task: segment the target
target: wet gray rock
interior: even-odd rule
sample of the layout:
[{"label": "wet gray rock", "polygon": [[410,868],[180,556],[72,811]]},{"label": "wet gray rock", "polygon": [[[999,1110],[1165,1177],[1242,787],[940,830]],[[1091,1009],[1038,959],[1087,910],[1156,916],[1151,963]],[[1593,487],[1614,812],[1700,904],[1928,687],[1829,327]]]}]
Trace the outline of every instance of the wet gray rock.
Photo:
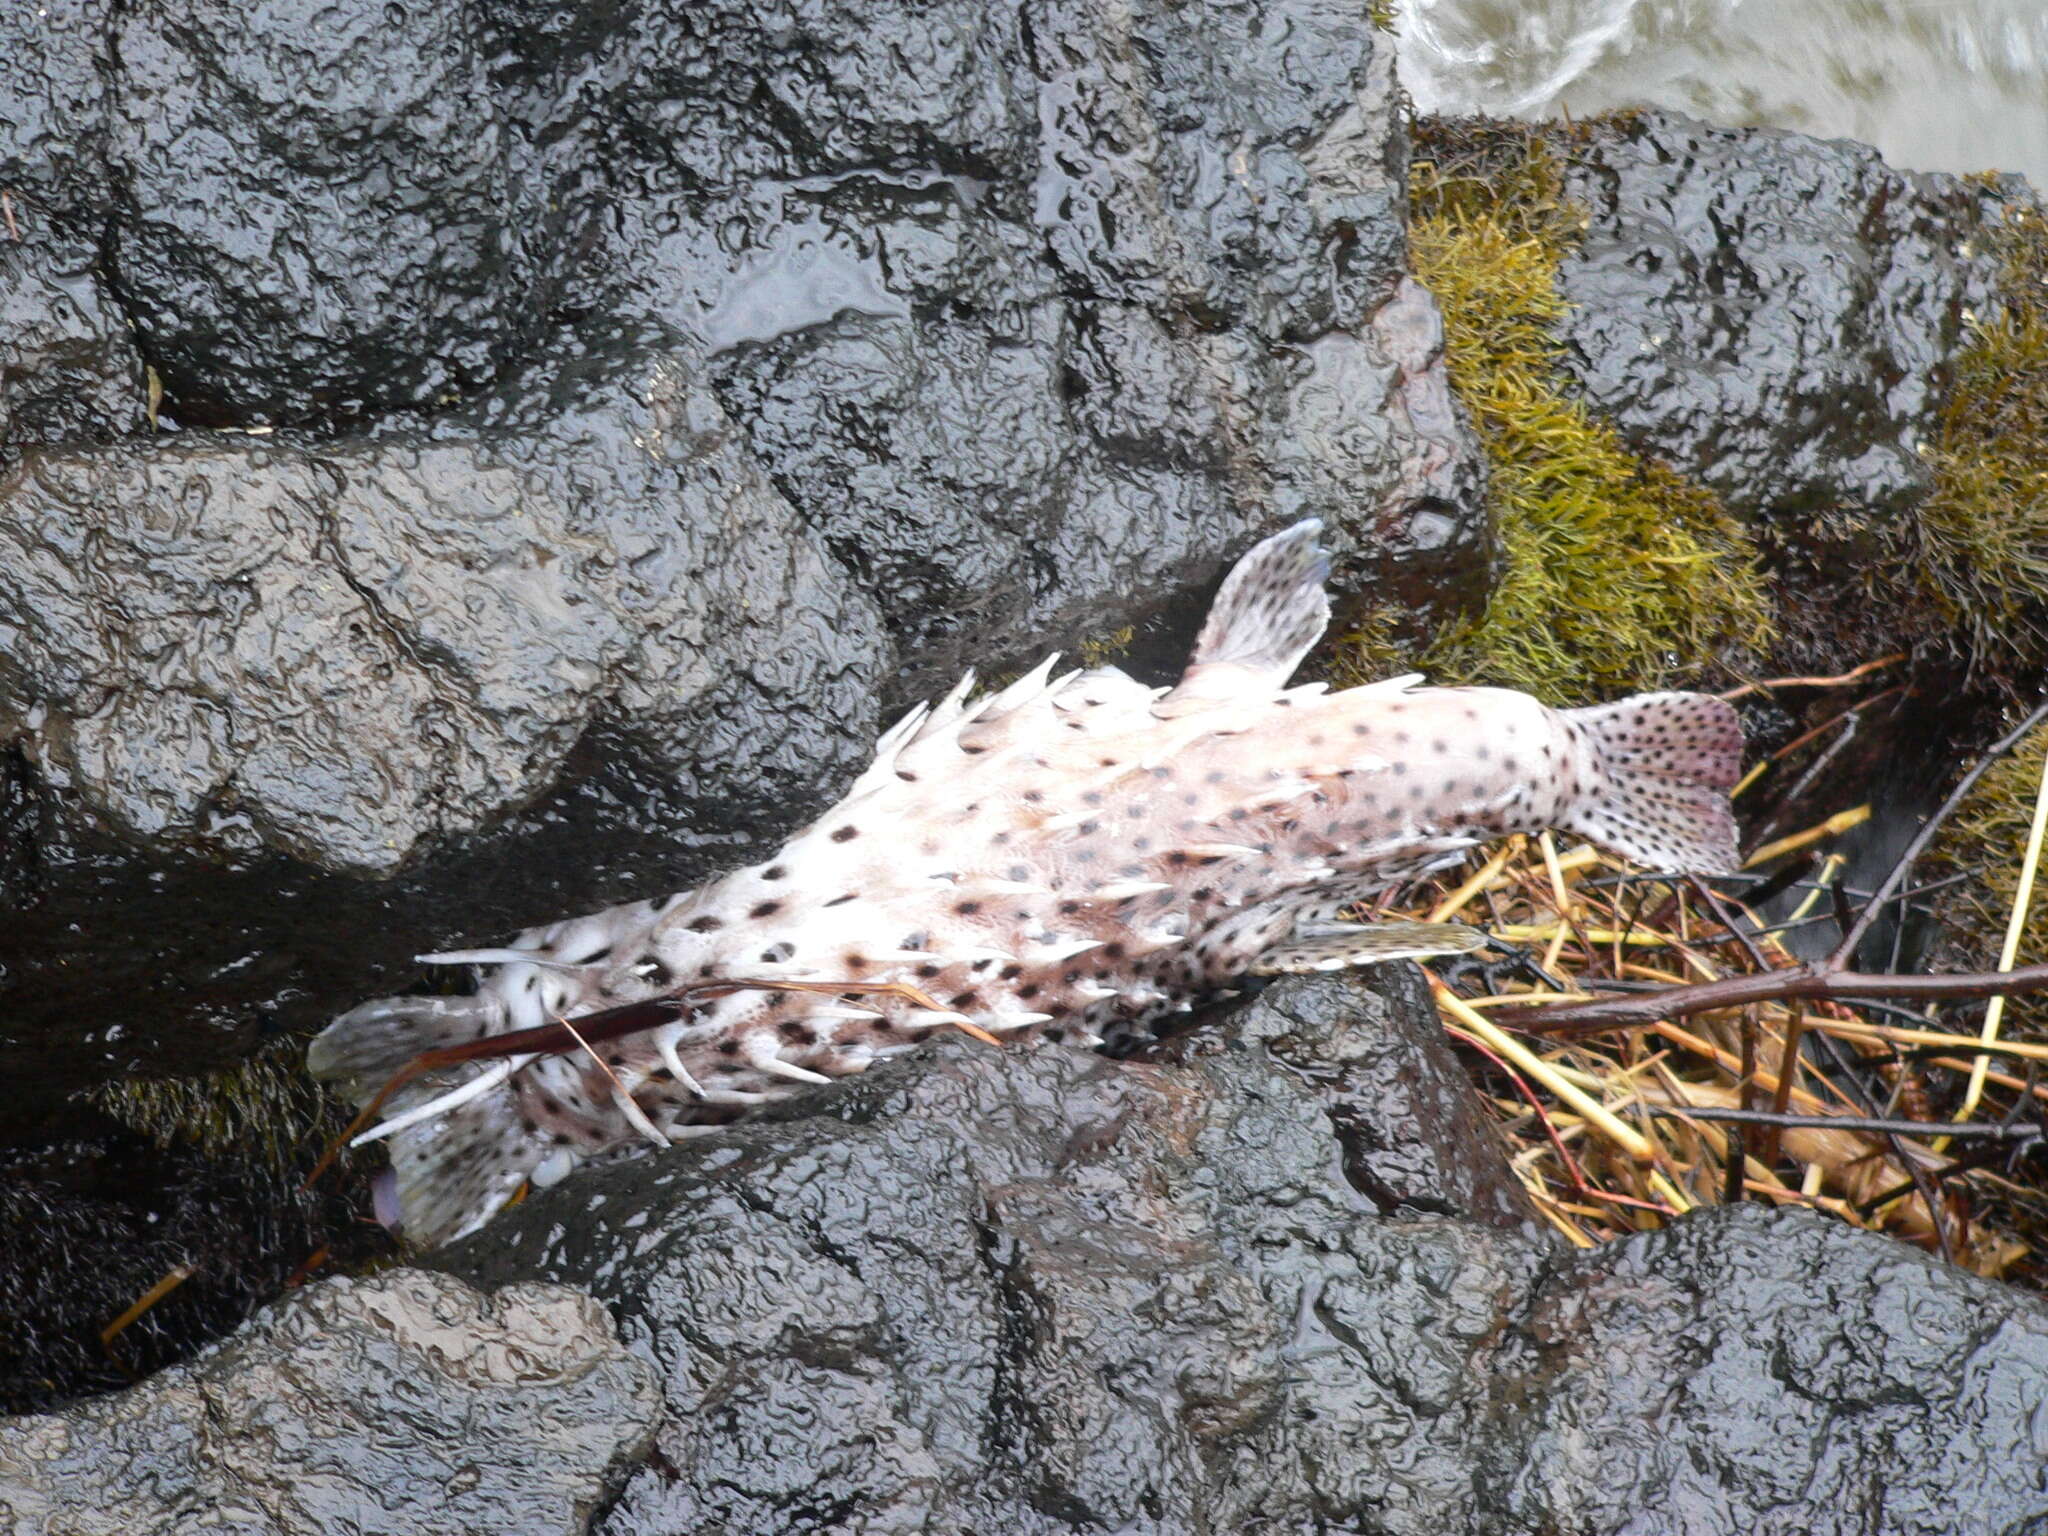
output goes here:
[{"label": "wet gray rock", "polygon": [[1589,214],[1583,242],[1562,266],[1560,289],[1574,307],[1562,327],[1573,372],[1586,397],[1641,447],[1712,486],[1739,515],[1797,520],[1838,508],[1885,518],[1908,511],[1931,485],[1918,449],[1931,438],[1952,362],[1967,342],[1965,312],[1990,303],[1996,263],[1971,244],[1985,217],[1982,194],[1954,177],[1892,170],[1870,146],[1774,130],[1718,128],[1662,111],[1627,115],[1574,148],[1565,187]]},{"label": "wet gray rock", "polygon": [[43,0],[37,4],[0,9],[0,187],[15,198],[32,197],[64,216],[103,214],[108,196],[104,159],[116,0]]},{"label": "wet gray rock", "polygon": [[0,217],[0,460],[17,444],[109,439],[144,427],[148,394],[143,365],[126,320],[104,280],[97,240],[53,226],[47,206],[23,196],[10,196]]},{"label": "wet gray rock", "polygon": [[279,848],[315,865],[373,873],[396,868],[422,839],[471,831],[539,795],[592,722],[608,714],[648,761],[743,797],[799,792],[850,768],[874,735],[873,683],[889,662],[872,610],[739,449],[732,426],[683,355],[633,350],[565,373],[528,415],[457,433],[329,443],[188,432],[166,442],[31,451],[0,482],[0,563],[15,579],[0,589],[0,741],[18,740],[43,779],[138,841],[249,854]]},{"label": "wet gray rock", "polygon": [[491,60],[466,7],[336,6],[324,0],[290,0],[251,11],[229,6],[124,6],[111,40],[116,60],[107,154],[117,192],[109,250],[148,350],[185,419],[248,423],[434,404],[479,387],[539,330],[559,227],[532,149],[491,92]]},{"label": "wet gray rock", "polygon": [[[831,548],[881,592],[919,687],[986,655],[991,633],[1102,633],[1158,613],[1161,598],[1214,571],[1252,506],[1262,522],[1320,513],[1343,530],[1349,587],[1371,579],[1415,608],[1420,625],[1483,599],[1493,539],[1479,506],[1482,468],[1446,391],[1433,301],[1403,281],[1405,146],[1387,49],[1355,9],[1286,0],[1244,10],[1145,4],[1122,12],[1048,2],[1005,11],[955,4],[908,19],[891,7],[651,6],[589,66],[615,81],[632,151],[605,160],[620,216],[606,246],[619,314],[691,319],[717,370],[718,388],[776,481],[819,520]],[[793,21],[804,46],[779,42]]]},{"label": "wet gray rock", "polygon": [[[997,673],[1135,624],[1149,660],[1177,660],[1226,561],[1283,518],[1320,512],[1338,529],[1342,581],[1432,622],[1481,600],[1493,556],[1476,447],[1448,397],[1435,305],[1403,272],[1406,139],[1385,43],[1353,5],[1277,0],[1250,9],[942,6],[657,3],[575,14],[526,3],[409,14],[287,5],[212,22],[154,0],[98,9],[81,1],[0,22],[19,51],[0,60],[0,187],[30,188],[67,222],[109,345],[0,471],[0,768],[24,844],[0,864],[0,1063],[64,1085],[134,1068],[188,1071],[410,979],[409,953],[687,884],[828,801],[879,719],[976,664]],[[133,427],[131,333],[164,382],[162,432],[96,440]]]},{"label": "wet gray rock", "polygon": [[180,1533],[201,1527],[251,1536],[337,1533],[581,1532],[622,1468],[643,1456],[658,1397],[647,1369],[623,1352],[601,1308],[559,1287],[523,1286],[484,1296],[446,1276],[401,1270],[368,1280],[329,1280],[292,1295],[204,1354],[122,1394],[82,1403],[59,1414],[7,1420],[0,1435],[0,1528],[14,1536]]},{"label": "wet gray rock", "polygon": [[1570,1254],[1532,1221],[1409,968],[1386,967],[1370,992],[1343,978],[1284,982],[1141,1061],[948,1042],[718,1140],[583,1171],[433,1260],[483,1285],[550,1278],[586,1287],[613,1309],[628,1347],[658,1373],[666,1406],[656,1450],[599,1525],[604,1532],[864,1530],[1481,1533],[2014,1531],[2048,1518],[2032,1407],[2048,1387],[2048,1312],[2036,1301],[1805,1213],[1709,1209],[1667,1230],[1588,1254]]},{"label": "wet gray rock", "polygon": [[[813,795],[845,762],[801,722],[859,735],[875,716],[857,692],[900,702],[960,670],[1145,619],[1185,628],[1190,596],[1254,533],[1281,518],[1321,512],[1342,529],[1348,578],[1412,600],[1418,624],[1479,602],[1491,567],[1477,452],[1448,398],[1434,303],[1402,273],[1405,146],[1387,52],[1363,18],[1319,0],[1278,0],[1261,16],[1155,7],[1113,19],[1058,6],[906,17],[885,6],[649,6],[565,28],[518,9],[490,17],[272,8],[230,28],[141,4],[95,35],[86,16],[22,39],[50,59],[3,82],[22,106],[95,150],[61,186],[107,230],[99,259],[179,422],[363,421],[358,436],[137,438],[85,453],[54,448],[0,485],[0,608],[18,642],[0,683],[0,727],[73,814],[154,851],[279,852],[321,868],[388,873],[423,845],[492,824],[545,790],[600,713],[681,791],[761,799],[760,784]],[[647,432],[677,472],[652,489],[631,443]],[[50,138],[21,128],[0,148],[54,168]],[[36,439],[100,434],[67,418]]]},{"label": "wet gray rock", "polygon": [[1724,1206],[1553,1267],[1517,1317],[1516,1371],[1488,1437],[1475,1448],[1489,1485],[1487,1530],[1620,1532],[1700,1536],[1733,1530],[1779,1536],[1984,1536],[2048,1529],[2048,1450],[2038,1409],[2048,1385],[2048,1311],[2037,1297],[1969,1275],[1888,1240],[1795,1209]]}]

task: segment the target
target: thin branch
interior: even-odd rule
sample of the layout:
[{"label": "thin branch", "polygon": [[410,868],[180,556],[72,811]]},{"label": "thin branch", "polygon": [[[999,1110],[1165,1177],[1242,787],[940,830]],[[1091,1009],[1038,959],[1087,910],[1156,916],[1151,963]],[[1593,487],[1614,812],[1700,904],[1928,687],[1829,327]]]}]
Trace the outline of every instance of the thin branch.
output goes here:
[{"label": "thin branch", "polygon": [[1845,1115],[1779,1113],[1770,1111],[1674,1104],[1646,1104],[1647,1111],[1663,1118],[1687,1118],[1769,1126],[1781,1129],[1843,1130],[1873,1135],[1931,1137],[1946,1137],[2031,1145],[2048,1135],[2038,1123],[1959,1124]]},{"label": "thin branch", "polygon": [[1775,688],[1790,687],[1806,687],[1821,688],[1845,685],[1871,673],[1906,659],[1906,653],[1900,652],[1861,665],[1845,673],[1827,677],[1804,676],[1775,678],[1746,684],[1721,694],[1722,699],[1732,702],[1753,693],[1766,693]]},{"label": "thin branch", "polygon": [[[1932,1172],[1931,1177],[1938,1183],[1946,1182],[1962,1174],[2005,1162],[2014,1155],[2012,1148],[2001,1137],[1986,1138],[1988,1144]],[[1918,1192],[1917,1180],[1907,1179],[1857,1204],[1855,1210],[1859,1216],[1868,1217],[1884,1206],[1901,1197]],[[1953,1136],[1954,1127],[1942,1128],[1942,1134]],[[2034,1143],[2022,1142],[2022,1150],[2030,1150]],[[2003,1127],[1977,1127],[1982,1130],[1997,1130]],[[1936,1130],[1933,1125],[1924,1130]]]},{"label": "thin branch", "polygon": [[2019,726],[1988,749],[1962,778],[1942,805],[1924,824],[1893,866],[1888,875],[1829,958],[1830,968],[1847,965],[1878,911],[1902,885],[1923,852],[1946,821],[1984,774],[2048,716],[2048,701],[2033,709]]},{"label": "thin branch", "polygon": [[1492,1010],[1492,1016],[1502,1025],[1538,1034],[1576,1036],[1610,1029],[1640,1027],[1701,1012],[1771,1001],[1875,997],[1947,1000],[2021,994],[2048,990],[2048,963],[2001,972],[1932,975],[1914,974],[1868,974],[1830,970],[1811,965],[1682,986],[1666,986],[1644,993],[1550,1006],[1536,1005]]}]

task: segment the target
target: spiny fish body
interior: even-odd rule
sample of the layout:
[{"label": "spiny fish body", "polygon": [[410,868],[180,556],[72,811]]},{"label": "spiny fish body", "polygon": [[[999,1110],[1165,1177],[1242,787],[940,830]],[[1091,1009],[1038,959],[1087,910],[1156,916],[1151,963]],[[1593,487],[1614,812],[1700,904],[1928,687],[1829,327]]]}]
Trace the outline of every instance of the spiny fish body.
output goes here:
[{"label": "spiny fish body", "polygon": [[936,707],[919,707],[879,741],[874,761],[841,801],[767,860],[690,891],[529,930],[506,947],[424,958],[479,967],[474,996],[386,998],[346,1013],[313,1043],[310,1066],[363,1101],[418,1052],[591,1014],[727,977],[846,984],[908,983],[932,1008],[898,995],[745,990],[696,1005],[669,1022],[583,1053],[508,1058],[407,1087],[387,1119],[407,1235],[432,1244],[475,1230],[526,1181],[553,1183],[581,1159],[634,1139],[675,1140],[716,1130],[760,1105],[855,1072],[962,1022],[1002,1039],[1121,1045],[1248,972],[1317,969],[1472,948],[1480,936],[1452,925],[1343,923],[1339,914],[1399,881],[1445,866],[1485,838],[1555,826],[1656,868],[1711,872],[1732,867],[1735,835],[1725,796],[1738,771],[1743,737],[1732,709],[1711,697],[1667,692],[1563,712],[1506,689],[1421,687],[1409,677],[1334,693],[1286,680],[1327,624],[1326,565],[1312,520],[1259,544],[1226,579],[1180,685],[1155,691],[1110,668],[1051,676],[1051,661],[991,697],[970,699],[971,677]]}]

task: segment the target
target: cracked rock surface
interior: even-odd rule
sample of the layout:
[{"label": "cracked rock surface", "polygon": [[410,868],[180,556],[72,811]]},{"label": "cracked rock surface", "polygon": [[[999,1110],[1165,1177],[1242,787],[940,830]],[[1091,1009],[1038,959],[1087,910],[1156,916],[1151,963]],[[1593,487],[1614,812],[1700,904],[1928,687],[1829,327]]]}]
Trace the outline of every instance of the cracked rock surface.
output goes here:
[{"label": "cracked rock surface", "polygon": [[212,1530],[251,1536],[516,1532],[523,1536],[581,1533],[621,1468],[643,1456],[656,1397],[648,1371],[623,1351],[600,1307],[560,1286],[518,1286],[487,1297],[444,1275],[401,1269],[371,1279],[323,1281],[278,1303],[230,1339],[130,1390],[48,1415],[8,1420],[0,1440],[0,1528],[13,1536],[120,1536]]},{"label": "cracked rock surface", "polygon": [[1436,305],[1405,273],[1406,136],[1385,39],[1354,5],[1286,0],[1238,8],[941,5],[663,0],[574,16],[531,3],[410,9],[292,0],[257,8],[59,0],[0,15],[0,178],[25,245],[0,240],[0,314],[40,317],[0,337],[0,805],[16,844],[0,862],[0,1062],[65,1086],[131,1070],[188,1071],[245,1051],[255,1027],[308,1027],[364,995],[408,985],[418,951],[693,882],[801,821],[843,785],[882,720],[975,664],[999,672],[1136,625],[1141,665],[1177,663],[1213,579],[1253,538],[1292,517],[1324,515],[1349,554],[1339,582],[1434,624],[1483,600],[1494,558],[1478,449],[1448,393]]},{"label": "cracked rock surface", "polygon": [[655,1371],[665,1403],[656,1449],[596,1527],[604,1533],[862,1531],[1368,1532],[1388,1536],[1763,1532],[1915,1536],[2033,1529],[2048,1513],[2033,1405],[2048,1391],[2048,1308],[1889,1242],[1801,1212],[1718,1207],[1619,1245],[1573,1254],[1534,1222],[1439,1028],[1417,971],[1383,966],[1370,990],[1336,977],[1286,981],[1200,1025],[1151,1062],[947,1042],[726,1137],[580,1171],[433,1261],[482,1285],[543,1278],[587,1288],[613,1310],[628,1348]]},{"label": "cracked rock surface", "polygon": [[1561,327],[1575,379],[1588,401],[1640,446],[1714,488],[1739,516],[1798,521],[1840,507],[1885,518],[1901,516],[1924,496],[1932,481],[1919,449],[1934,437],[1951,366],[1969,340],[1967,316],[1990,303],[1998,265],[1977,237],[1986,217],[1983,193],[1956,176],[1894,170],[1868,145],[1777,130],[1721,128],[1662,111],[1644,111],[1593,135],[1572,157],[1565,191],[1587,211],[1587,232],[1560,270],[1560,290],[1571,306]]}]

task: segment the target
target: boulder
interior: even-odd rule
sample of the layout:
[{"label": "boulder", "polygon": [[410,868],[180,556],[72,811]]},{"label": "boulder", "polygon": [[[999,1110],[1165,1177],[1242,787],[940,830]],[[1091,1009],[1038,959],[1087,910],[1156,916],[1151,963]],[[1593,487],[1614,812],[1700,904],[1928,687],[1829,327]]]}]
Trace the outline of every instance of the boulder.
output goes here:
[{"label": "boulder", "polygon": [[8,1420],[0,1437],[0,1529],[12,1536],[110,1536],[216,1530],[243,1536],[327,1536],[331,1532],[580,1534],[623,1468],[644,1456],[657,1397],[648,1370],[624,1352],[600,1307],[558,1286],[519,1286],[486,1297],[444,1275],[401,1269],[369,1280],[328,1280],[287,1297],[222,1344],[125,1392],[75,1405],[61,1413]]},{"label": "boulder", "polygon": [[730,423],[684,355],[632,349],[564,372],[522,413],[502,412],[468,430],[334,442],[187,431],[166,440],[30,451],[0,482],[0,563],[14,578],[0,594],[0,738],[17,737],[43,780],[140,844],[244,857],[275,849],[328,869],[386,874],[425,840],[475,831],[550,788],[580,735],[606,715],[653,766],[757,800],[801,793],[848,770],[866,751],[878,718],[872,689],[890,657],[871,608],[741,450]]},{"label": "boulder", "polygon": [[1900,519],[1924,499],[1932,483],[1920,450],[1934,439],[1953,361],[1969,342],[1968,317],[1993,302],[1998,262],[1975,238],[1987,218],[1983,193],[1955,176],[1894,170],[1868,145],[1769,129],[1716,127],[1661,110],[1627,114],[1575,146],[1565,177],[1566,192],[1586,210],[1585,236],[1560,270],[1560,292],[1574,306],[1563,326],[1568,363],[1586,399],[1620,426],[1634,444],[1713,488],[1738,516],[1800,524],[1837,509],[1880,521]]},{"label": "boulder", "polygon": [[53,221],[48,206],[26,196],[7,195],[0,207],[0,463],[12,446],[29,443],[107,440],[145,427],[148,399],[146,377],[135,340],[103,270],[97,239]]},{"label": "boulder", "polygon": [[588,1289],[612,1309],[628,1347],[655,1371],[665,1403],[655,1449],[596,1528],[607,1533],[841,1530],[1436,1532],[1998,1532],[2048,1517],[2030,1405],[2048,1388],[2048,1308],[1889,1242],[1796,1210],[1710,1209],[1620,1245],[1574,1254],[1533,1221],[1411,966],[1382,968],[1370,991],[1335,977],[1281,983],[1142,1061],[948,1042],[725,1137],[583,1170],[433,1260],[480,1285],[552,1279]]},{"label": "boulder", "polygon": [[[411,953],[687,884],[829,802],[882,720],[976,664],[1001,673],[1056,647],[1142,628],[1149,659],[1178,658],[1226,561],[1283,519],[1319,512],[1335,526],[1345,587],[1408,602],[1422,626],[1481,601],[1493,560],[1478,451],[1448,395],[1435,304],[1403,273],[1406,140],[1385,41],[1352,6],[1278,0],[1246,13],[1035,5],[1013,14],[802,0],[786,7],[665,2],[568,18],[537,4],[415,14],[290,3],[232,17],[147,1],[15,18],[1,78],[0,186],[33,191],[73,242],[25,294],[55,314],[52,273],[75,270],[79,320],[14,380],[14,455],[0,455],[0,769],[24,846],[0,871],[1,1061],[67,1085],[130,1069],[187,1072],[412,979]],[[139,432],[138,354],[161,379],[160,432]]]}]

